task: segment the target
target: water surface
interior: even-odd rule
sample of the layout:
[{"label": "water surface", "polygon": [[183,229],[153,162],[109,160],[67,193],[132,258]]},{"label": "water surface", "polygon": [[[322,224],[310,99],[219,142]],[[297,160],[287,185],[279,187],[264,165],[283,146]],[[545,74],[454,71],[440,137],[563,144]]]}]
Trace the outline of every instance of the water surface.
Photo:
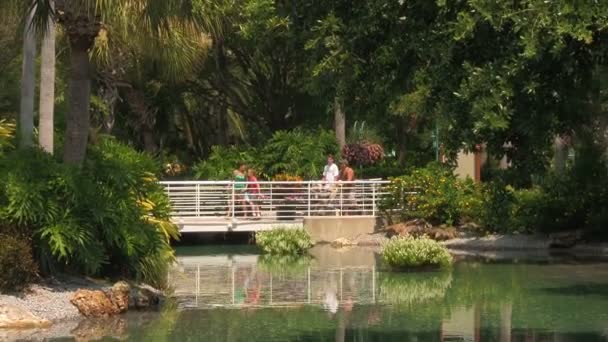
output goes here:
[{"label": "water surface", "polygon": [[132,341],[562,341],[608,341],[608,263],[597,260],[577,260],[566,257],[554,258],[532,255],[491,262],[477,259],[459,260],[450,271],[432,272],[391,273],[384,271],[374,250],[361,248],[338,250],[328,247],[315,248],[311,259],[289,260],[264,258],[256,254],[256,248],[244,246],[185,247],[178,249],[179,263],[170,271],[170,281],[174,288],[175,301],[158,313],[131,313],[101,324],[107,331],[100,330],[103,340],[125,339]]}]

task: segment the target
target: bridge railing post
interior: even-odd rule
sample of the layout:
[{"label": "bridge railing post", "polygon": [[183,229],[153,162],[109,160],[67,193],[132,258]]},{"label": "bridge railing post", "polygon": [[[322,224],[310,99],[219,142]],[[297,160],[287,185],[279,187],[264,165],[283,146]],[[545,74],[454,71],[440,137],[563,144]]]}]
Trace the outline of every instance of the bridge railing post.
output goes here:
[{"label": "bridge railing post", "polygon": [[235,194],[235,185],[234,181],[232,182],[231,183],[231,205],[230,203],[231,209],[231,216],[233,220],[235,216],[235,201],[236,203]]},{"label": "bridge railing post", "polygon": [[376,217],[376,205],[377,207],[376,198],[376,184],[371,184],[372,188],[372,216]]},{"label": "bridge railing post", "polygon": [[308,182],[307,191],[307,216],[310,217],[311,215],[311,182]]},{"label": "bridge railing post", "polygon": [[196,204],[195,203],[196,212],[196,216],[199,217],[200,215],[200,185],[198,182],[196,185],[196,194],[195,198]]}]

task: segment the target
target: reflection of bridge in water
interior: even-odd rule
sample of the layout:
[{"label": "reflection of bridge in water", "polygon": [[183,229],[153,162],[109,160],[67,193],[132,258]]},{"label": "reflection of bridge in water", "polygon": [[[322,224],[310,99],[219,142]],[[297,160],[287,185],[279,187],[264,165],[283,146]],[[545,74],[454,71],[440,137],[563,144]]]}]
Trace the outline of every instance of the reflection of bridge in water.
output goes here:
[{"label": "reflection of bridge in water", "polygon": [[282,269],[258,261],[259,256],[253,255],[244,256],[222,256],[180,257],[179,263],[170,272],[170,282],[174,289],[174,294],[181,306],[187,308],[217,306],[235,307],[258,306],[286,306],[321,305],[331,312],[336,312],[341,305],[351,305],[355,303],[368,304],[377,302],[377,288],[376,284],[377,274],[375,265],[364,266],[318,267],[314,261]]}]

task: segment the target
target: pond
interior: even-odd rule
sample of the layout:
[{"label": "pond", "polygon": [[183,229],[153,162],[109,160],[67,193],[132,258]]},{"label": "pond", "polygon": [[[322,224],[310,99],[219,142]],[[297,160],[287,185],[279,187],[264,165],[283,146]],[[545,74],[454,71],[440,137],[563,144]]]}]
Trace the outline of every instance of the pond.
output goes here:
[{"label": "pond", "polygon": [[510,256],[507,260],[489,261],[478,258],[459,258],[450,271],[395,273],[385,272],[380,265],[377,253],[371,249],[359,248],[339,250],[329,247],[314,247],[312,259],[288,260],[270,259],[259,256],[251,246],[179,247],[179,262],[169,274],[175,299],[159,313],[130,314],[103,324],[109,330],[103,340],[124,339],[138,341],[608,341],[608,265],[605,261],[531,255]]}]

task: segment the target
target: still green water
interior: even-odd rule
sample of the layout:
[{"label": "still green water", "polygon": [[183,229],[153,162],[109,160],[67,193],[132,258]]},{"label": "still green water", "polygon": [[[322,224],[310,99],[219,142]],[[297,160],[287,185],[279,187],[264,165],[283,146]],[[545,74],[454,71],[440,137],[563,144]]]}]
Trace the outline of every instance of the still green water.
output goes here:
[{"label": "still green water", "polygon": [[175,301],[160,313],[132,314],[122,317],[110,335],[133,341],[608,341],[608,263],[596,260],[578,261],[571,258],[525,257],[519,261],[499,261],[459,260],[450,271],[398,273],[383,272],[374,251],[360,248],[340,251],[328,247],[316,248],[312,253],[314,258],[294,262],[260,258],[251,247],[183,248],[179,250],[179,264],[170,272],[170,280],[174,288]]}]

